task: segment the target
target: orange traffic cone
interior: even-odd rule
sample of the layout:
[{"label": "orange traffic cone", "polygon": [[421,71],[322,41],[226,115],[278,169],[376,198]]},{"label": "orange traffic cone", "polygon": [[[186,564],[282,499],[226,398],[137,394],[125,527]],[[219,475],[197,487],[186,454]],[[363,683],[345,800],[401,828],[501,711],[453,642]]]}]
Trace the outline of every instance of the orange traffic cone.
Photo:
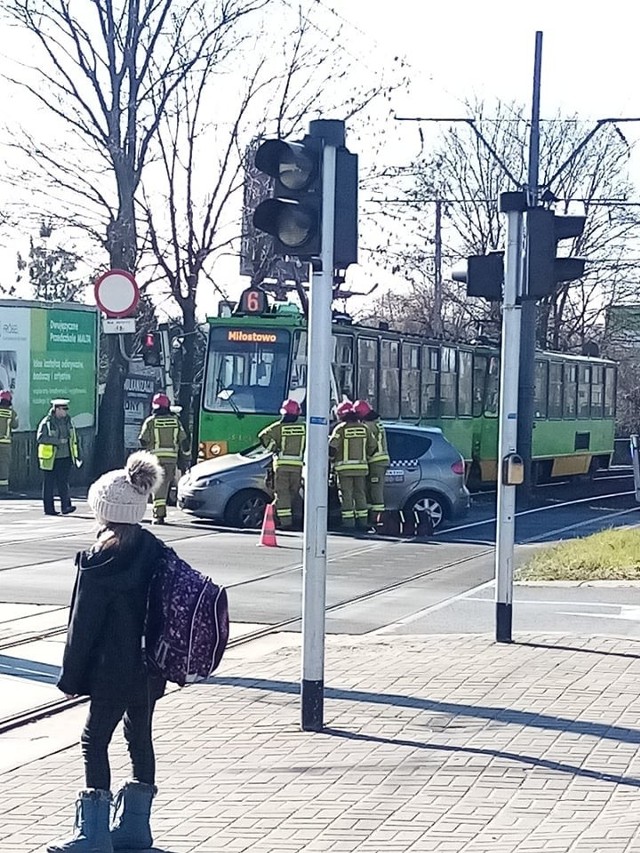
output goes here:
[{"label": "orange traffic cone", "polygon": [[259,545],[270,547],[277,547],[278,543],[277,543],[275,531],[276,531],[274,515],[274,507],[273,503],[266,504]]}]

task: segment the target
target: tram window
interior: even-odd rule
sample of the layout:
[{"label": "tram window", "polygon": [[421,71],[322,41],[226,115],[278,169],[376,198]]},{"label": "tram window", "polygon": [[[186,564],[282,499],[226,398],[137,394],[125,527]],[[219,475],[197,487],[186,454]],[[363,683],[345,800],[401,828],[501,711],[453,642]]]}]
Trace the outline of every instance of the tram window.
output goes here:
[{"label": "tram window", "polygon": [[488,360],[486,356],[475,355],[473,363],[473,417],[480,417],[483,413]]},{"label": "tram window", "polygon": [[354,399],[354,375],[353,352],[353,337],[346,335],[335,335],[333,339],[334,349],[333,361],[334,369],[334,373],[338,387],[338,391],[341,400],[345,396],[350,399]]},{"label": "tram window", "polygon": [[540,419],[547,419],[548,369],[548,363],[538,359],[535,364],[535,399],[534,403],[535,409],[535,418]]},{"label": "tram window", "polygon": [[458,393],[457,408],[458,416],[470,416],[472,413],[472,391],[473,383],[472,360],[472,353],[467,351],[459,351],[458,356],[458,367],[459,371],[458,382]]},{"label": "tram window", "polygon": [[578,406],[577,410],[579,418],[589,418],[590,412],[590,379],[591,371],[589,365],[580,364],[577,368],[578,378]]},{"label": "tram window", "polygon": [[456,363],[457,350],[452,347],[442,347],[441,358],[440,385],[440,414],[444,416],[456,417],[456,388],[457,384]]},{"label": "tram window", "polygon": [[420,347],[414,344],[402,343],[402,349],[401,418],[420,418]]},{"label": "tram window", "polygon": [[[204,399],[204,406],[207,410],[241,413],[252,413],[277,414],[285,395],[290,352],[290,335],[288,331],[274,328],[262,329],[237,328],[218,326],[210,329]],[[222,390],[234,392],[229,396],[219,397]]]},{"label": "tram window", "polygon": [[606,367],[605,372],[604,401],[604,417],[609,418],[613,417],[615,413],[616,378],[616,372],[614,367]]},{"label": "tram window", "polygon": [[549,373],[548,384],[549,388],[548,395],[548,417],[551,419],[558,419],[562,418],[562,371],[563,365],[558,362],[549,362]]},{"label": "tram window", "polygon": [[500,360],[498,357],[491,357],[486,382],[486,391],[484,413],[486,415],[497,415],[498,410],[499,396]]},{"label": "tram window", "polygon": [[358,398],[367,400],[373,409],[378,409],[377,381],[378,377],[378,342],[374,339],[362,337],[358,339],[358,389],[357,394]]},{"label": "tram window", "polygon": [[438,415],[438,394],[439,354],[439,349],[432,347],[422,347],[422,371],[421,394],[421,413],[422,417],[436,418]]},{"label": "tram window", "polygon": [[604,382],[603,380],[604,376],[603,367],[600,365],[593,365],[591,369],[591,418],[602,418],[604,409],[604,396],[603,398]]},{"label": "tram window", "polygon": [[575,364],[564,364],[564,370],[563,393],[563,409],[562,418],[576,418],[577,386],[577,369]]},{"label": "tram window", "polygon": [[304,330],[299,330],[294,333],[288,397],[292,397],[302,404],[306,397],[307,381],[307,332]]},{"label": "tram window", "polygon": [[380,352],[380,378],[379,411],[381,417],[398,419],[400,410],[400,393],[399,342],[394,340],[382,340]]}]

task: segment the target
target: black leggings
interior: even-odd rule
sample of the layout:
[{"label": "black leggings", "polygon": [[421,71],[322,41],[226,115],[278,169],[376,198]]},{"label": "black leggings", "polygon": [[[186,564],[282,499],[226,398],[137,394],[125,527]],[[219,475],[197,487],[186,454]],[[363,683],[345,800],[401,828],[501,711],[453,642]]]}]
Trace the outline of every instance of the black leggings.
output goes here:
[{"label": "black leggings", "polygon": [[108,756],[108,748],[114,732],[119,722],[123,718],[124,734],[131,759],[134,779],[151,785],[155,784],[155,758],[152,740],[152,719],[156,700],[146,695],[129,702],[103,699],[91,699],[89,712],[81,738],[81,745],[85,771],[86,788],[110,790],[111,777]]}]

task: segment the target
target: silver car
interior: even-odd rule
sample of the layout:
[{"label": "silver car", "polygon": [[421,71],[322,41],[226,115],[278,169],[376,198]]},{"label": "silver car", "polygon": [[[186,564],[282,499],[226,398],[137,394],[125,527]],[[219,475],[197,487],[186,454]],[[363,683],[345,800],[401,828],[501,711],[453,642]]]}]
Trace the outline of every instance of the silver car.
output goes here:
[{"label": "silver car", "polygon": [[[434,528],[465,513],[469,505],[469,493],[465,485],[465,468],[462,456],[437,428],[415,426],[396,423],[385,423],[391,461],[385,479],[385,503],[388,510],[402,510],[405,514],[415,511],[428,513]],[[258,447],[247,451],[201,462],[181,478],[178,484],[178,506],[187,513],[240,528],[257,528],[262,522],[265,506],[274,497],[268,482],[268,475],[271,464],[271,454]],[[331,500],[330,513],[339,517],[339,507]]]}]

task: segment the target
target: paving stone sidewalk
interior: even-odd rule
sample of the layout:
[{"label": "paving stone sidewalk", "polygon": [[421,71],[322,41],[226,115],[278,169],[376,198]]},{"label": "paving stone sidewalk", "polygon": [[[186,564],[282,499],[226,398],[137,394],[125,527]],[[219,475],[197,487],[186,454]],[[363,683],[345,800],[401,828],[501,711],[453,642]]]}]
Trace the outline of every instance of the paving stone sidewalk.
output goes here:
[{"label": "paving stone sidewalk", "polygon": [[[329,637],[327,644],[326,732],[319,734],[300,733],[297,683],[300,661],[297,635],[281,635],[282,645],[265,644],[263,652],[231,650],[214,682],[175,692],[160,702],[156,722],[159,794],[154,811],[156,850],[168,853],[228,851],[366,853],[498,853],[551,851],[581,853],[640,851],[640,752],[640,645],[629,640],[567,636],[518,635],[519,644],[498,646],[487,636],[375,637]],[[0,776],[0,840],[3,853],[31,853],[67,830],[72,820],[74,792],[81,786],[81,764],[76,746]],[[112,752],[116,781],[126,772],[125,754],[119,739]]]}]

